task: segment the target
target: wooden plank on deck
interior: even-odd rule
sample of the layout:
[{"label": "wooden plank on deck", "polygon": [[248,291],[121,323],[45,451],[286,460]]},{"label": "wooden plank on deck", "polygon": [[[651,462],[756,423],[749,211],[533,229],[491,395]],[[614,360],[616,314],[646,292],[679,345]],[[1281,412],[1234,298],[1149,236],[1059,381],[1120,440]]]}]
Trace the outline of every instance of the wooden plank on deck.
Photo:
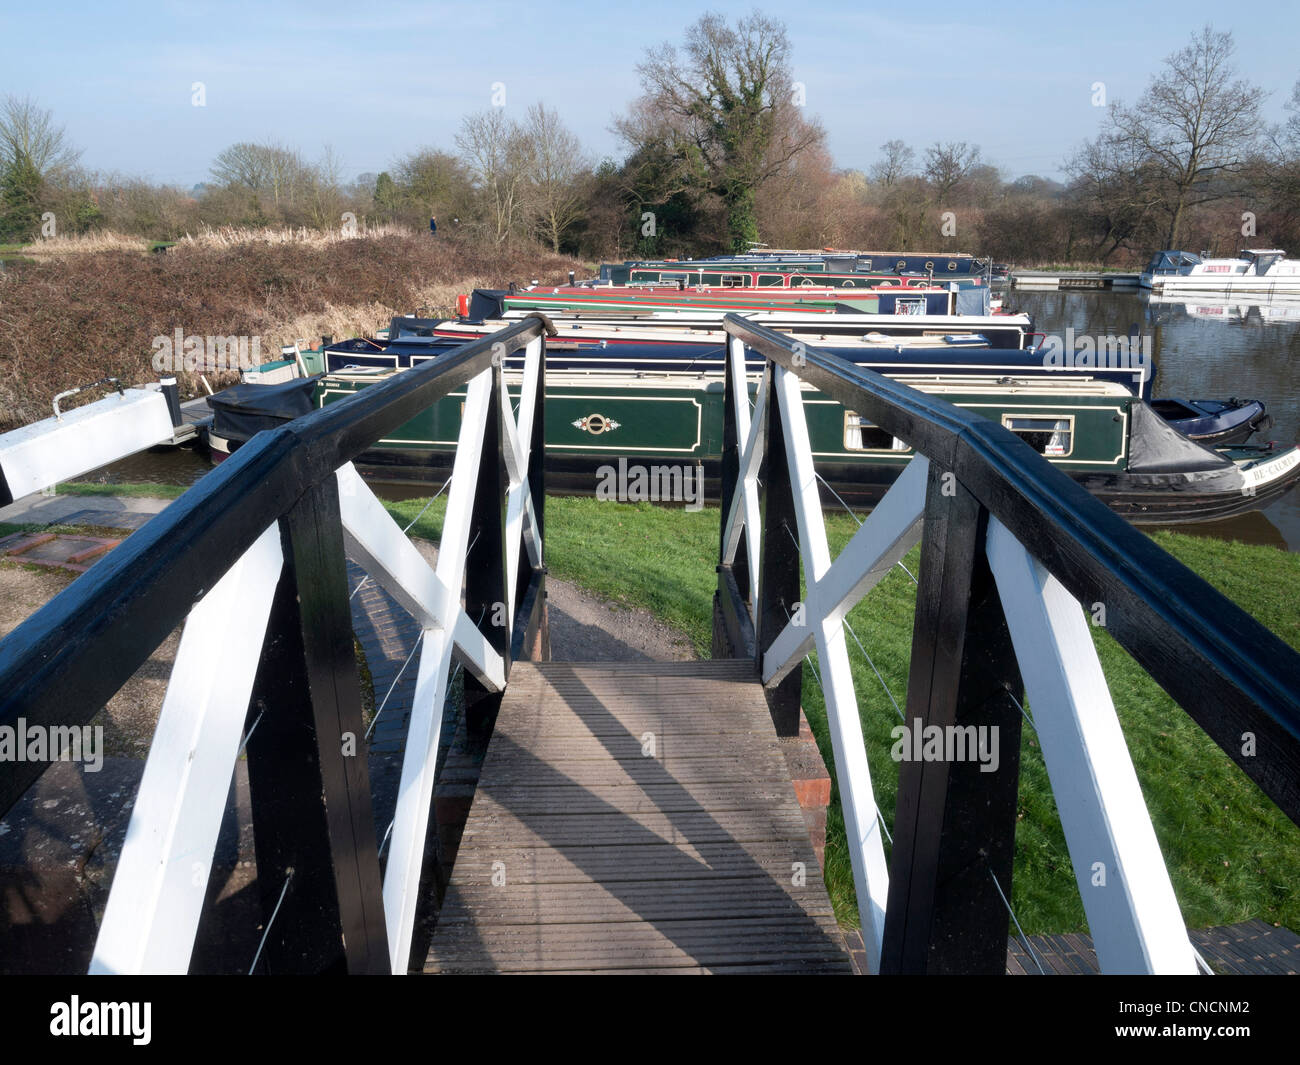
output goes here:
[{"label": "wooden plank on deck", "polygon": [[775,972],[848,973],[852,971],[763,695],[748,662],[720,661],[660,663],[517,663],[513,668],[424,969],[436,973],[505,972]]}]

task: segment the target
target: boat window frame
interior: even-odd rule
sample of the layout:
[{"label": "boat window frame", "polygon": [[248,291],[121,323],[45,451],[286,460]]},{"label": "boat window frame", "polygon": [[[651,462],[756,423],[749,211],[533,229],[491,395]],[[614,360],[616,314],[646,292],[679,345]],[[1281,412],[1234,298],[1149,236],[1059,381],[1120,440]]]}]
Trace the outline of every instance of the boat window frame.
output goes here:
[{"label": "boat window frame", "polygon": [[[1020,435],[1025,432],[1041,432],[1045,430],[1027,429],[1018,429],[1009,424],[1014,419],[1046,421],[1056,423],[1066,422],[1068,427],[1064,430],[1068,435],[1069,445],[1062,453],[1049,453],[1045,445],[1043,452],[1034,450],[1047,460],[1070,458],[1074,454],[1076,438],[1075,425],[1076,415],[1059,412],[1003,412],[1000,419],[1000,425],[1024,440],[1025,436]],[[1062,430],[1054,427],[1053,434],[1059,434]],[[1032,448],[1033,444],[1025,440]]]},{"label": "boat window frame", "polygon": [[911,446],[889,433],[891,444],[886,447],[874,447],[852,446],[849,442],[849,430],[856,430],[860,435],[864,429],[875,429],[886,432],[874,423],[863,421],[862,416],[852,410],[844,409],[841,442],[842,449],[848,454],[906,454],[912,451]]}]

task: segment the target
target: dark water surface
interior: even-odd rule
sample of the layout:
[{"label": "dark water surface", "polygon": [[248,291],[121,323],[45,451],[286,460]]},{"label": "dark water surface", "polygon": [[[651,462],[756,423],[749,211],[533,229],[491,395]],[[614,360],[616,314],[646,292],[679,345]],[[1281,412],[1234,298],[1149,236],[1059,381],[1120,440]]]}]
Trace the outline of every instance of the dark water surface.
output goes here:
[{"label": "dark water surface", "polygon": [[[1273,428],[1249,441],[1253,444],[1274,440],[1280,448],[1295,443],[1300,433],[1300,301],[1255,305],[1208,301],[1200,304],[1165,302],[1141,292],[1007,292],[1006,309],[1031,313],[1037,330],[1062,337],[1069,326],[1077,337],[1127,336],[1135,326],[1142,337],[1150,337],[1156,372],[1153,394],[1158,397],[1226,399],[1232,397],[1261,400],[1275,420]],[[1300,495],[1294,490],[1263,509],[1212,523],[1171,526],[1178,531],[1300,550]]]},{"label": "dark water surface", "polygon": [[[1128,336],[1135,327],[1142,337],[1149,336],[1156,367],[1154,395],[1190,399],[1234,397],[1263,400],[1276,425],[1252,444],[1274,439],[1280,447],[1294,444],[1300,434],[1300,301],[1263,306],[1220,303],[1194,304],[1153,301],[1146,293],[1011,291],[1006,295],[1006,309],[1030,312],[1039,331],[1063,337],[1070,327],[1077,337]],[[1266,508],[1216,522],[1175,526],[1178,531],[1300,550],[1300,493],[1293,491]],[[101,469],[83,480],[191,484],[212,467],[200,452],[181,450],[143,453]],[[428,494],[428,486],[375,485],[382,496],[396,498]]]}]

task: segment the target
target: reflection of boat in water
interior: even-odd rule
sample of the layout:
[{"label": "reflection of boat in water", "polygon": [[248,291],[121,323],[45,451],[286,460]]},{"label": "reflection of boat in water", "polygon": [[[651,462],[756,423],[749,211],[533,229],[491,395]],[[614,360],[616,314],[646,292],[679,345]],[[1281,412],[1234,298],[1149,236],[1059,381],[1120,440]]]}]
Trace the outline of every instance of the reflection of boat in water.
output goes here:
[{"label": "reflection of boat in water", "polygon": [[1140,285],[1158,293],[1249,295],[1269,297],[1291,295],[1300,297],[1300,260],[1287,259],[1285,251],[1277,249],[1251,249],[1242,251],[1236,258],[1206,258],[1187,252],[1166,250],[1155,254],[1140,278]]},{"label": "reflection of boat in water", "polygon": [[[1289,550],[1287,538],[1270,517],[1257,509],[1216,520],[1190,523],[1180,526],[1179,531],[1198,536],[1227,541],[1274,547],[1283,551]],[[1143,524],[1138,518],[1134,523]]]},{"label": "reflection of boat in water", "polygon": [[1146,298],[1152,306],[1167,307],[1184,313],[1193,318],[1230,322],[1245,322],[1255,320],[1266,322],[1300,321],[1300,293],[1279,296],[1266,300],[1255,297],[1248,299],[1227,298],[1214,300],[1205,297],[1191,298],[1186,294],[1171,294],[1150,292]]}]

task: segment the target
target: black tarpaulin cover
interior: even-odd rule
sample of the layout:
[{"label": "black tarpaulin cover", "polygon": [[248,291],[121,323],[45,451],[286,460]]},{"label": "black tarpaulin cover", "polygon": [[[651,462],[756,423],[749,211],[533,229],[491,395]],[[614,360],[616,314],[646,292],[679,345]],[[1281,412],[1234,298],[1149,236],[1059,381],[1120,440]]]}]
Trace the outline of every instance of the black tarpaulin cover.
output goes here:
[{"label": "black tarpaulin cover", "polygon": [[249,384],[236,385],[209,398],[209,404],[214,414],[212,430],[214,434],[233,441],[244,442],[260,431],[274,428],[314,410],[313,397],[318,377],[311,377],[273,385]]},{"label": "black tarpaulin cover", "polygon": [[504,298],[509,295],[508,290],[474,289],[469,302],[468,319],[472,321],[479,321],[502,318],[504,311]]},{"label": "black tarpaulin cover", "polygon": [[1133,473],[1185,473],[1197,476],[1217,476],[1235,466],[1231,460],[1191,440],[1171,426],[1144,402],[1136,401],[1131,404],[1130,449],[1129,471]]}]

